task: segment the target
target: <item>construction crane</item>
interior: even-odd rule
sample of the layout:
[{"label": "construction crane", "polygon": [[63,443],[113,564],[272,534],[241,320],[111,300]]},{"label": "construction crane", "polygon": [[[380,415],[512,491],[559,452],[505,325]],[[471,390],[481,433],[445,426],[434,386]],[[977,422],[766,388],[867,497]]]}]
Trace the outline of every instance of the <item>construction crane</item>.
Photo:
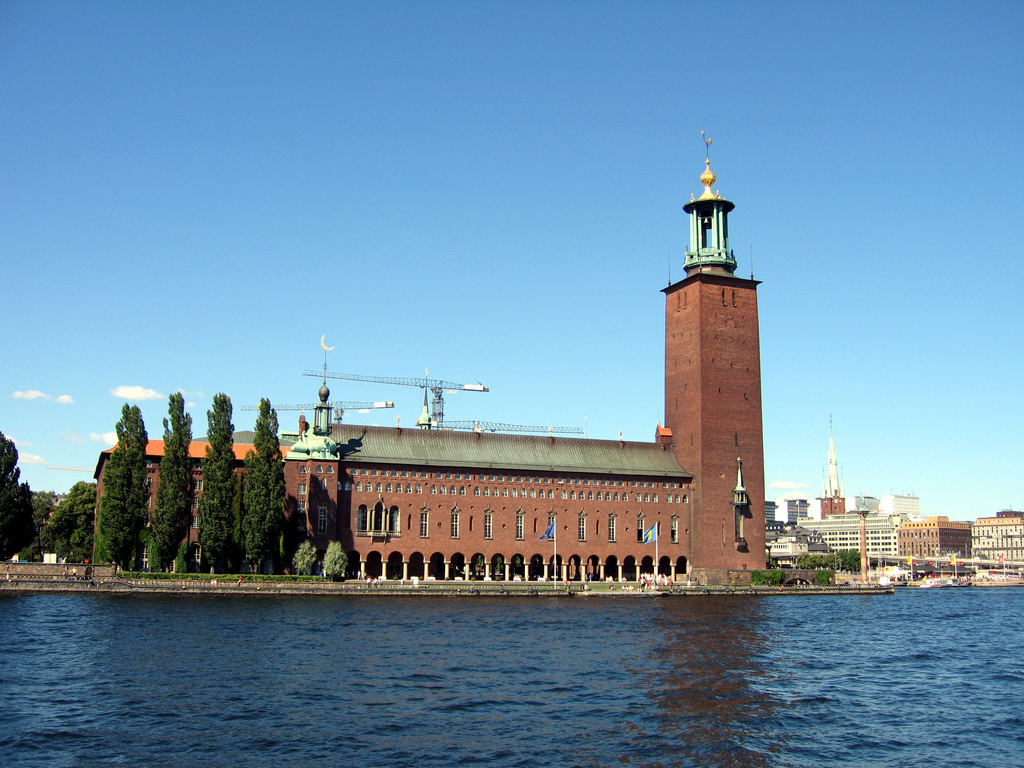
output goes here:
[{"label": "construction crane", "polygon": [[[395,404],[391,401],[364,402],[332,401],[325,404],[334,410],[335,423],[341,424],[345,410],[356,410],[362,413],[367,412],[372,409],[387,408],[393,408]],[[314,410],[320,403],[308,403],[306,404],[272,405],[274,411]],[[244,406],[239,409],[245,411],[256,411],[261,406]]]},{"label": "construction crane", "polygon": [[[406,378],[369,376],[350,374],[331,373],[326,371],[306,370],[303,375],[309,376],[387,384],[413,386],[428,389],[433,393],[432,404],[432,424],[434,428],[442,428],[444,424],[444,405],[443,394],[447,393],[451,394],[461,390],[465,391],[488,392],[489,388],[480,384],[459,384],[445,381],[426,378]],[[424,372],[429,376],[429,370]]]},{"label": "construction crane", "polygon": [[584,434],[584,429],[573,427],[557,427],[529,426],[482,421],[449,421],[444,424],[444,429],[497,432],[539,433],[556,434]]}]

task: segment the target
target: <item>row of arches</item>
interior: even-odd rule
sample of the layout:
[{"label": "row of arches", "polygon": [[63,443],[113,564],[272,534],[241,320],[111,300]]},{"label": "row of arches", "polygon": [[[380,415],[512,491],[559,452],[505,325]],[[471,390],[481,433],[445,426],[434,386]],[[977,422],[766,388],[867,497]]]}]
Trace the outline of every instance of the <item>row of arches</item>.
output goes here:
[{"label": "row of arches", "polygon": [[470,555],[455,553],[449,556],[436,551],[429,556],[416,551],[406,556],[399,552],[392,552],[386,556],[377,549],[364,553],[354,550],[348,553],[348,577],[353,578],[384,578],[388,580],[462,580],[525,581],[554,580],[563,581],[614,580],[639,581],[643,575],[665,576],[673,581],[685,576],[687,571],[687,557],[671,558],[663,555],[656,563],[653,556],[619,558],[611,555],[603,559],[596,555],[585,556],[577,554],[553,557],[549,555],[516,553],[509,556],[499,553],[488,556],[478,552]]}]

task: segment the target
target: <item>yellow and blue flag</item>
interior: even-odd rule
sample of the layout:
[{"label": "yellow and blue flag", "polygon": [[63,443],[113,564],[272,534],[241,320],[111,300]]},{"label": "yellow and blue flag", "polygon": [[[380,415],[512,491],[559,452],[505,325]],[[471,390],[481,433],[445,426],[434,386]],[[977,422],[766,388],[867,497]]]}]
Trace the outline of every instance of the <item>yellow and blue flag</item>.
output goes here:
[{"label": "yellow and blue flag", "polygon": [[657,525],[655,524],[645,531],[643,537],[643,543],[646,544],[654,542],[657,540]]},{"label": "yellow and blue flag", "polygon": [[555,525],[554,521],[551,521],[546,529],[544,533],[540,538],[541,541],[552,539],[555,537]]}]

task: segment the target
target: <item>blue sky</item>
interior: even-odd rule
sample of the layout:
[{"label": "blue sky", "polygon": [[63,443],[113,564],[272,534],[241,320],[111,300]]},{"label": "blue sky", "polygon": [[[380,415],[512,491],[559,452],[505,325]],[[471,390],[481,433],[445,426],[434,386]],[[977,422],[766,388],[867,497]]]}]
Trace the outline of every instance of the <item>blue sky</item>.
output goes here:
[{"label": "blue sky", "polygon": [[[759,278],[766,468],[769,496],[820,492],[831,412],[848,493],[916,493],[925,513],[968,519],[1024,504],[1021,488],[1024,301],[1013,280],[1023,261],[1024,4],[1008,3],[463,3],[3,2],[0,6],[0,296],[7,323],[0,367],[0,430],[18,442],[23,477],[37,490],[64,490],[87,475],[46,466],[93,467],[126,399],[141,405],[151,437],[160,437],[169,393],[184,390],[200,436],[213,393],[226,391],[236,405],[312,402],[319,383],[301,373],[324,364],[319,339],[326,333],[331,371],[480,382],[492,391],[449,395],[446,417],[587,428],[590,437],[651,440],[663,409],[663,286],[680,278],[688,230],[682,206],[700,186],[706,130],[721,194],[736,204],[729,226],[741,273]],[[420,389],[335,381],[332,399],[395,401],[395,410],[345,416],[351,422],[412,425],[423,403]],[[251,428],[254,414],[235,410],[236,429]]]}]

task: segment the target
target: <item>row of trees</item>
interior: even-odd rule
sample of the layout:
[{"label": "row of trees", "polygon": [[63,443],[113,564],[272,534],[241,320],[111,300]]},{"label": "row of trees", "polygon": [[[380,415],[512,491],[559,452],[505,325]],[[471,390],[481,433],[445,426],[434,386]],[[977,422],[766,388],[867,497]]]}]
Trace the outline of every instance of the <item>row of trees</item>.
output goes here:
[{"label": "row of trees", "polygon": [[[186,537],[191,525],[193,496],[192,417],[184,412],[184,397],[177,392],[169,397],[168,418],[163,419],[164,447],[155,507],[150,520],[146,503],[149,493],[146,464],[148,437],[140,409],[126,403],[116,427],[118,442],[104,470],[104,490],[99,509],[97,556],[127,569],[134,569],[140,546],[148,546],[151,569],[184,568],[187,549]],[[206,559],[212,566],[222,560],[228,570],[238,570],[243,554],[254,570],[274,555],[285,561],[283,533],[285,486],[276,413],[267,399],[261,400],[255,427],[254,449],[246,453],[244,481],[234,473],[232,405],[228,395],[220,393],[213,397],[213,409],[207,412],[209,444],[202,462],[204,484],[199,500],[199,541]]]},{"label": "row of trees", "polygon": [[861,561],[860,552],[856,550],[841,550],[827,555],[817,555],[806,553],[799,554],[796,561],[797,568],[810,570],[825,569],[839,570],[850,572],[861,572]]}]

